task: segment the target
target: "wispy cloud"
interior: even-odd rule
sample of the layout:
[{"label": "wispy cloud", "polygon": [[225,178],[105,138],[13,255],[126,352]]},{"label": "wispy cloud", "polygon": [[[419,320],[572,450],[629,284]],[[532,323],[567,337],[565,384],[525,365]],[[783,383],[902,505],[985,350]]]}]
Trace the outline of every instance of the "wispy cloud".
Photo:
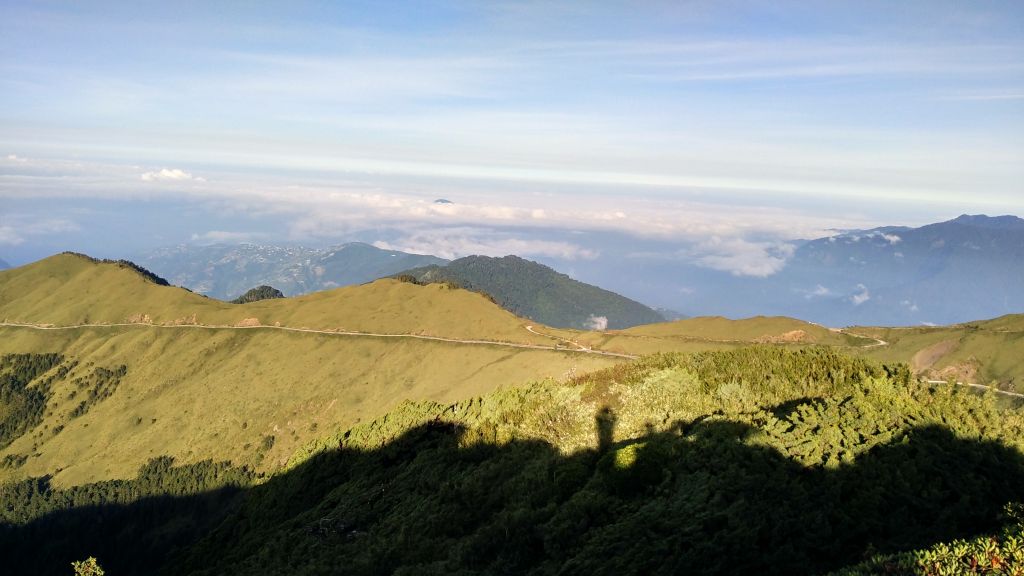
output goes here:
[{"label": "wispy cloud", "polygon": [[859,306],[871,299],[870,292],[868,288],[863,284],[858,284],[856,288],[857,288],[857,292],[850,297],[850,302],[852,302],[855,306]]},{"label": "wispy cloud", "polygon": [[948,95],[939,97],[944,100],[957,101],[975,101],[984,102],[1005,100],[1010,101],[1024,99],[1024,89],[1020,89],[1009,91],[1000,91],[980,93],[965,93]]},{"label": "wispy cloud", "polygon": [[740,237],[724,239],[717,236],[698,244],[695,249],[694,260],[698,265],[717,270],[725,271],[737,276],[768,277],[782,270],[795,250],[793,245],[781,242],[752,242]]},{"label": "wispy cloud", "polygon": [[918,312],[919,308],[915,301],[907,299],[901,301],[900,304],[912,312]]},{"label": "wispy cloud", "polygon": [[444,258],[453,259],[471,255],[481,255],[497,257],[509,255],[517,255],[529,257],[550,257],[564,260],[595,259],[600,253],[569,242],[532,239],[511,233],[482,229],[457,229],[421,230],[394,241],[379,241],[374,243],[378,248],[416,253],[437,255]]},{"label": "wispy cloud", "polygon": [[77,223],[63,218],[37,218],[25,215],[13,214],[0,215],[0,245],[16,246],[37,237],[60,233],[77,231],[81,228]]},{"label": "wispy cloud", "polygon": [[815,287],[809,290],[797,290],[803,293],[805,299],[811,299],[824,297],[832,295],[832,291],[826,287],[818,283]]},{"label": "wispy cloud", "polygon": [[141,174],[140,179],[147,182],[156,181],[183,181],[194,180],[202,182],[206,180],[201,177],[195,177],[190,173],[180,169],[173,169],[163,168],[157,171],[151,171]]}]

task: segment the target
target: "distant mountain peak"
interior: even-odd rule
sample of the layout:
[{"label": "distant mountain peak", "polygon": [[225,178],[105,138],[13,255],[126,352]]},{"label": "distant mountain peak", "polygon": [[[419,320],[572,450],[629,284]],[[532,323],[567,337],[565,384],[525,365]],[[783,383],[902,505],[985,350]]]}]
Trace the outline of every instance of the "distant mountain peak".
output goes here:
[{"label": "distant mountain peak", "polygon": [[957,224],[976,227],[994,229],[1024,229],[1024,219],[1012,215],[990,216],[982,214],[974,215],[963,214],[958,217],[945,223],[950,224]]},{"label": "distant mountain peak", "polygon": [[264,300],[285,298],[284,294],[271,286],[266,285],[262,285],[251,289],[239,297],[231,301],[231,303],[238,304],[244,304]]}]

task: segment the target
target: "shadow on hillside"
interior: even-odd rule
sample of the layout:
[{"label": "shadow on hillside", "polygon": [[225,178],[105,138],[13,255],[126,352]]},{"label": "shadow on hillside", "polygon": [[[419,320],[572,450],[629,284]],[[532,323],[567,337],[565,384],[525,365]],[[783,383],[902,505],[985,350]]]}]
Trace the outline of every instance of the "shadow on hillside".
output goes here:
[{"label": "shadow on hillside", "polygon": [[671,432],[652,433],[628,442],[613,442],[614,413],[605,409],[595,422],[601,448],[565,456],[544,442],[522,441],[494,446],[459,426],[436,422],[417,427],[378,449],[366,452],[346,449],[321,454],[295,469],[254,488],[220,490],[179,498],[151,498],[132,503],[60,511],[20,526],[0,526],[0,551],[8,574],[70,574],[70,561],[94,555],[110,574],[433,574],[816,574],[862,560],[866,553],[916,548],[996,530],[1003,504],[1024,499],[1024,456],[998,443],[957,438],[945,427],[919,427],[835,469],[802,467],[771,449],[742,442],[751,431],[745,424],[726,420],[679,422]]}]

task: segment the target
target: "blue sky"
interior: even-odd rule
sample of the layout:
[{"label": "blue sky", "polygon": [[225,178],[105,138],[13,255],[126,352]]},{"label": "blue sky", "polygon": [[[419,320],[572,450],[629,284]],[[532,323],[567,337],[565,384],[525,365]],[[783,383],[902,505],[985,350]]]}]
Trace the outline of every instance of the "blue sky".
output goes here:
[{"label": "blue sky", "polygon": [[574,240],[573,232],[606,232],[619,242],[657,243],[669,254],[686,247],[697,261],[739,274],[770,275],[785,258],[788,240],[824,235],[831,229],[924,223],[970,213],[1024,213],[1024,8],[1021,2],[537,2],[311,3],[3,2],[0,6],[0,257],[18,264],[63,248],[121,257],[163,244],[224,241],[323,244],[354,239],[447,256],[510,252],[568,262],[600,258],[603,247]]}]

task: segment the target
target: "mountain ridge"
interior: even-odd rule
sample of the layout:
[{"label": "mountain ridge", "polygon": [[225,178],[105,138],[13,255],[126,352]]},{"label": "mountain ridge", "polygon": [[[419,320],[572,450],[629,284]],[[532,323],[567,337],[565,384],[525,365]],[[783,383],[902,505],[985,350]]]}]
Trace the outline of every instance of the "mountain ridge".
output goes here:
[{"label": "mountain ridge", "polygon": [[[526,331],[525,322],[476,293],[440,285],[420,286],[388,279],[301,296],[235,305],[195,294],[185,289],[155,284],[130,267],[71,254],[60,254],[0,274],[0,358],[60,353],[59,367],[40,375],[41,381],[54,377],[27,406],[46,400],[42,419],[0,453],[18,466],[9,470],[0,465],[0,479],[13,474],[54,474],[54,482],[64,485],[127,477],[152,454],[167,454],[186,464],[212,457],[271,470],[322,427],[347,426],[390,409],[406,398],[452,401],[530,380],[562,377],[568,373],[613,365],[622,359],[561,349],[553,339]],[[9,407],[0,405],[1,420]]]},{"label": "mountain ridge", "polygon": [[648,323],[664,321],[664,317],[654,310],[640,303],[608,290],[578,281],[547,266],[513,255],[498,258],[478,255],[457,259],[443,266],[430,266],[403,271],[401,275],[409,275],[422,282],[450,281],[471,290],[481,291],[491,296],[505,308],[519,315],[555,327],[565,328],[618,329]]},{"label": "mountain ridge", "polygon": [[833,325],[869,324],[882,325],[910,325],[928,322],[942,325],[1024,311],[1024,291],[1013,289],[1024,281],[1024,220],[1013,216],[963,215],[952,220],[916,227],[885,227],[847,232],[801,244],[784,269],[774,277],[761,282],[771,294],[788,299],[787,306],[770,308],[785,314],[799,306],[817,321]]},{"label": "mountain ridge", "polygon": [[166,277],[173,283],[222,300],[234,299],[254,286],[265,284],[274,286],[288,297],[322,290],[364,283],[413,267],[448,262],[438,257],[383,249],[361,242],[349,242],[324,249],[252,244],[217,244],[202,246],[184,244],[155,250],[135,257],[140,264]]}]

